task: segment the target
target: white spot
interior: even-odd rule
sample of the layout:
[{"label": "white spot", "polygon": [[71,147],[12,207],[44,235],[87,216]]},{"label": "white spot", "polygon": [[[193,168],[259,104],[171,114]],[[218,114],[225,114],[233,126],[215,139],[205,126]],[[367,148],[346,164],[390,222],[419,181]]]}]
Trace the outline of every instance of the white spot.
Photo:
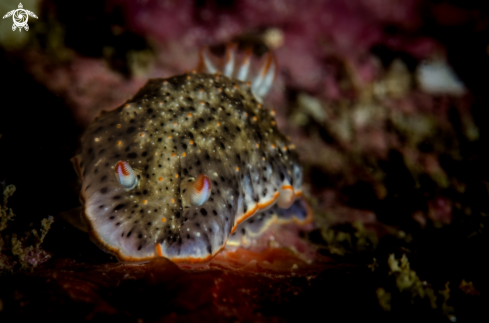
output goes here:
[{"label": "white spot", "polygon": [[200,237],[200,232],[197,232],[196,235],[198,237]]},{"label": "white spot", "polygon": [[419,65],[416,71],[416,78],[420,86],[421,90],[430,94],[450,94],[456,96],[463,95],[466,91],[465,85],[460,80],[453,70],[445,60],[441,60],[425,61]]}]

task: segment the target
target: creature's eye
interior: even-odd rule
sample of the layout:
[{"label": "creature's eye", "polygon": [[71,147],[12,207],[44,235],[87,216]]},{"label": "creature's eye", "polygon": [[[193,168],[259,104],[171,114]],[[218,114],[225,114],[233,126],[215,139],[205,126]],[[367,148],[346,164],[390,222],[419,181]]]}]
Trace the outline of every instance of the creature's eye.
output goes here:
[{"label": "creature's eye", "polygon": [[138,179],[130,165],[125,161],[118,161],[115,166],[115,173],[120,183],[125,189],[130,190],[134,188],[138,183]]},{"label": "creature's eye", "polygon": [[279,192],[280,194],[277,203],[278,206],[283,209],[287,209],[291,206],[295,199],[295,194],[292,186],[290,185],[283,185],[280,190]]},{"label": "creature's eye", "polygon": [[211,191],[211,182],[208,176],[204,174],[200,174],[196,179],[187,183],[185,189],[184,198],[188,204],[195,206],[199,206],[205,203],[209,198]]}]

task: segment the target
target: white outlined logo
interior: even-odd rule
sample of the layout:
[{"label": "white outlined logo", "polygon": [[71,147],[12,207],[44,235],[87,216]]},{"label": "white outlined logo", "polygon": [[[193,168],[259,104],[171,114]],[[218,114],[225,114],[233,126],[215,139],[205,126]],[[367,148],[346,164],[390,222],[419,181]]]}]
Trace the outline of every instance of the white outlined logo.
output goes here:
[{"label": "white outlined logo", "polygon": [[5,16],[4,14],[3,19],[7,18],[8,17],[13,16],[13,20],[14,24],[12,26],[12,30],[14,31],[18,28],[19,32],[23,30],[21,29],[24,28],[27,32],[29,29],[29,27],[27,23],[28,21],[28,16],[30,16],[37,19],[38,17],[32,12],[28,10],[23,9],[23,4],[19,2],[18,9],[10,11]]}]

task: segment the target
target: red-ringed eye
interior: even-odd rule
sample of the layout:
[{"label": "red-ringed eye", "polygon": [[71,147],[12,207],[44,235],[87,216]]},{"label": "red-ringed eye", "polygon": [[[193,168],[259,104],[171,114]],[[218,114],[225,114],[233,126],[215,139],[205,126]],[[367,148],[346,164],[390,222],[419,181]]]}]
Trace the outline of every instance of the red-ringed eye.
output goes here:
[{"label": "red-ringed eye", "polygon": [[125,161],[118,161],[115,166],[114,170],[117,177],[120,183],[125,189],[130,190],[134,188],[138,183],[138,180],[136,175],[130,165]]},{"label": "red-ringed eye", "polygon": [[182,185],[183,198],[184,198],[186,203],[195,206],[199,206],[205,203],[209,199],[211,191],[211,182],[208,176],[204,174],[200,174],[198,177],[189,181],[184,181]]}]

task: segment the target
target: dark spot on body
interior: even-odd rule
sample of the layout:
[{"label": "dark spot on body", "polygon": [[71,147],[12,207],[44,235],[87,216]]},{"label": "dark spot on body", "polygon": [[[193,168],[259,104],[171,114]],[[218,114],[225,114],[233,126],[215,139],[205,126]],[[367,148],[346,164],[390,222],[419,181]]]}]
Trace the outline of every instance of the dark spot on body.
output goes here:
[{"label": "dark spot on body", "polygon": [[120,204],[118,204],[118,205],[114,207],[113,211],[117,211],[121,209],[126,205],[122,203]]}]

